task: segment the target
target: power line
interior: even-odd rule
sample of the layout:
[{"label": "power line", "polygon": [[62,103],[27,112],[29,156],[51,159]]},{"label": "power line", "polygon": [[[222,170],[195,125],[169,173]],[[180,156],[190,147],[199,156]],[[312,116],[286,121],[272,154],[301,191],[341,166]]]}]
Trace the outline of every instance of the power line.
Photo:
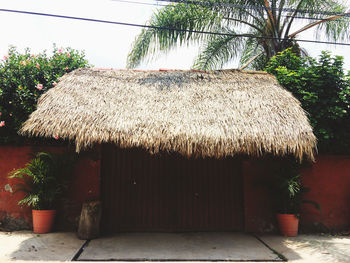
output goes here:
[{"label": "power line", "polygon": [[135,4],[144,5],[152,6],[165,7],[169,6],[171,5],[167,5],[155,3],[147,3],[134,1],[122,0],[110,0],[114,2],[127,3]]},{"label": "power line", "polygon": [[302,9],[284,8],[279,8],[255,6],[244,5],[240,5],[228,3],[208,2],[203,1],[185,0],[155,0],[158,2],[179,3],[198,5],[205,6],[231,7],[242,9],[264,10],[282,11],[285,12],[296,12],[308,14],[313,14],[334,15],[345,15],[342,13],[335,12],[319,11],[314,11]]},{"label": "power line", "polygon": [[[215,32],[208,31],[192,30],[165,27],[148,25],[144,25],[124,22],[103,20],[97,19],[78,17],[69,16],[52,14],[35,12],[7,9],[0,9],[0,12],[5,12],[21,14],[41,16],[57,18],[77,20],[91,22],[111,24],[127,26],[146,28],[154,29],[159,30],[178,31],[179,32],[194,33],[212,35],[228,36],[237,37],[243,37],[261,39],[267,39],[283,41],[284,40],[292,40],[288,38],[280,38],[264,36],[256,36],[248,34],[235,34]],[[327,44],[339,45],[346,46],[350,46],[350,43],[332,42],[324,41],[320,41],[301,39],[293,39],[294,41],[310,43]]]},{"label": "power line", "polygon": [[[110,0],[114,2],[127,3],[143,5],[153,6],[160,7],[175,7],[175,5],[168,5],[152,3],[138,2],[134,1],[122,0]],[[322,18],[306,17],[296,16],[286,15],[282,15],[282,17],[292,17],[295,19],[313,20],[317,21],[318,20],[322,20],[326,19],[326,17]],[[223,18],[226,19],[231,19],[229,18]],[[179,1],[179,3],[183,3],[181,2]],[[348,16],[350,15],[346,15],[344,16]],[[161,0],[157,0],[159,1],[161,1]],[[247,7],[249,8],[248,5]]]}]

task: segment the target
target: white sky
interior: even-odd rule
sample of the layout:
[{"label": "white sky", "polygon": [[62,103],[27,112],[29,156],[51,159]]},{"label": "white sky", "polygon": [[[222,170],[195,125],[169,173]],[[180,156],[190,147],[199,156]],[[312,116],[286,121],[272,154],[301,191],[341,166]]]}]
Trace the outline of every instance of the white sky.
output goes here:
[{"label": "white sky", "polygon": [[[59,47],[70,47],[80,50],[84,50],[90,63],[97,67],[114,68],[125,68],[127,55],[134,39],[141,30],[140,28],[63,19],[0,12],[1,37],[0,46],[0,56],[6,55],[9,45],[15,45],[21,53],[28,46],[34,53],[46,50],[51,51],[54,42]],[[148,19],[158,7],[143,5],[117,2],[109,0],[0,0],[0,8],[21,10],[56,14],[140,24],[145,24]],[[166,56],[161,56],[156,60],[140,66],[140,68],[155,69],[163,68],[180,69],[190,69],[198,47],[184,47],[171,52]],[[345,59],[345,68],[350,71],[350,46],[336,46],[320,44],[300,43],[302,47],[306,48],[311,56],[316,56],[323,50],[329,50],[335,55],[342,55]],[[314,39],[312,32],[300,34],[299,38],[308,39]],[[135,1],[153,3],[152,0],[133,0]],[[237,67],[235,63],[231,63],[225,67]]]}]

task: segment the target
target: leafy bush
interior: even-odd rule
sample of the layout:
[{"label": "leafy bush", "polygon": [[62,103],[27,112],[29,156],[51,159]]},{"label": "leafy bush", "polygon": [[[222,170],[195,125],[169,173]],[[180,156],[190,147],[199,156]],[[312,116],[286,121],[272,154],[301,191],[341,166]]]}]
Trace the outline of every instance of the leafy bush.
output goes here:
[{"label": "leafy bush", "polygon": [[62,154],[57,154],[42,152],[38,152],[35,157],[26,164],[24,168],[18,169],[10,173],[10,178],[18,178],[23,179],[23,183],[20,183],[15,186],[15,191],[22,191],[26,193],[25,197],[17,203],[21,205],[26,205],[34,209],[39,210],[53,209],[57,199],[63,192],[66,186],[64,182],[64,177],[73,169],[76,155]]},{"label": "leafy bush", "polygon": [[22,124],[35,109],[39,96],[54,86],[61,76],[75,69],[89,66],[84,54],[71,48],[61,49],[54,47],[52,56],[48,56],[45,51],[35,55],[30,53],[30,49],[26,49],[25,53],[21,54],[13,47],[11,47],[0,63],[0,144],[5,144],[22,142],[26,139],[17,135],[17,133]]},{"label": "leafy bush", "polygon": [[277,213],[286,214],[293,214],[299,216],[301,212],[302,205],[306,203],[311,204],[317,209],[321,212],[321,208],[319,204],[313,201],[304,199],[304,194],[311,189],[305,187],[302,183],[300,171],[301,165],[298,161],[293,158],[286,158],[274,164],[273,179],[270,183],[271,193],[274,193],[275,198],[274,199]]},{"label": "leafy bush", "polygon": [[350,154],[350,73],[345,73],[343,67],[343,58],[339,56],[332,57],[328,52],[322,52],[318,60],[311,58],[302,58],[296,55],[289,49],[287,49],[271,59],[266,70],[275,75],[280,84],[293,93],[295,97],[299,99],[304,110],[309,113],[310,122],[318,139],[318,144],[319,152],[325,153],[346,154]]}]

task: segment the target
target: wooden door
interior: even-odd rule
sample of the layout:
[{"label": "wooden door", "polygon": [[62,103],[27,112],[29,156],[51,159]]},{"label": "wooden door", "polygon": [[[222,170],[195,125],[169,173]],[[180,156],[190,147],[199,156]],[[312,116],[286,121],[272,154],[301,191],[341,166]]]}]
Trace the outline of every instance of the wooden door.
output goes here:
[{"label": "wooden door", "polygon": [[190,231],[243,231],[243,185],[239,160],[231,158],[221,160],[211,159],[189,159],[173,154],[152,155],[141,149],[121,149],[111,145],[105,145],[103,149],[101,175],[102,173],[101,192],[103,205],[102,228],[106,233],[132,231],[138,232],[155,231],[169,232]]}]

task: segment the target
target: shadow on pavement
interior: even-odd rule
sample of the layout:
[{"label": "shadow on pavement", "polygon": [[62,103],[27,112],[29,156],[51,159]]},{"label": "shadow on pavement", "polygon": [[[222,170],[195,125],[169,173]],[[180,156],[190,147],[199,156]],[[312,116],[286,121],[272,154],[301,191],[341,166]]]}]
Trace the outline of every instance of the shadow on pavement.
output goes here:
[{"label": "shadow on pavement", "polygon": [[260,239],[274,250],[282,255],[290,261],[300,261],[298,260],[317,262],[350,262],[350,237],[332,236],[318,234],[308,235],[303,234],[296,237],[289,237],[266,235],[259,236]]}]

